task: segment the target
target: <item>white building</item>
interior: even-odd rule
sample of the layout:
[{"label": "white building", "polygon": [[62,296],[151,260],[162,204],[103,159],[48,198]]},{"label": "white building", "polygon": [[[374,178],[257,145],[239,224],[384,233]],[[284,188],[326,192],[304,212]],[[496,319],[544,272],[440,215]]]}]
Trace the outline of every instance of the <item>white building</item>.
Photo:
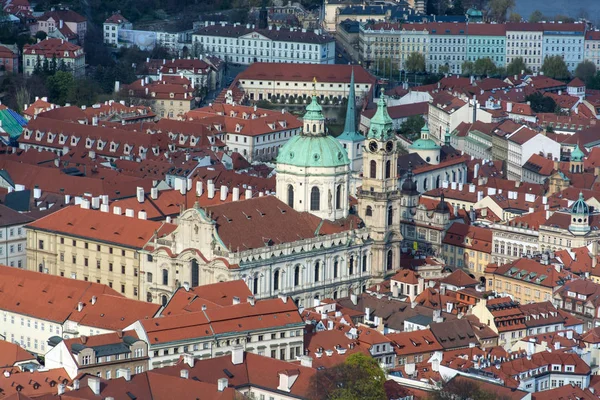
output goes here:
[{"label": "white building", "polygon": [[335,63],[335,42],[332,36],[319,30],[311,30],[292,28],[269,27],[268,29],[258,29],[254,25],[228,24],[223,22],[216,24],[207,21],[204,27],[192,34],[192,46],[199,46],[207,53],[214,55],[228,62],[243,64],[251,64],[255,62],[269,62],[331,64]]},{"label": "white building", "polygon": [[600,31],[596,30],[592,31],[585,32],[584,49],[584,59],[590,61],[595,64],[597,68],[600,68]]},{"label": "white building", "polygon": [[129,30],[133,29],[132,23],[125,18],[121,15],[117,13],[115,13],[105,21],[103,25],[104,39],[104,43],[116,46],[118,46],[119,40],[119,29]]},{"label": "white building", "polygon": [[538,72],[541,68],[543,61],[543,32],[541,24],[531,23],[506,23],[506,65],[510,64],[516,57],[522,57],[525,63],[533,72]]},{"label": "white building", "polygon": [[[0,264],[6,265],[19,268],[25,268],[27,259],[26,254],[26,224],[35,220],[28,216],[3,205],[0,205]],[[41,190],[36,188],[33,195],[41,195]]]},{"label": "white building", "polygon": [[431,72],[440,72],[440,67],[444,66],[448,68],[448,72],[452,74],[460,74],[462,71],[462,63],[466,60],[467,46],[465,28],[465,24],[445,23],[428,23],[429,33],[429,52],[426,60],[427,70]]},{"label": "white building", "polygon": [[531,156],[533,154],[539,154],[545,157],[552,158],[560,154],[560,144],[542,134],[527,127],[522,126],[508,137],[508,151],[507,176],[509,180],[520,181],[523,176],[523,166]]},{"label": "white building", "polygon": [[584,60],[584,36],[586,28],[584,23],[543,23],[543,57],[559,56],[564,60],[570,72],[574,72],[578,64]]}]

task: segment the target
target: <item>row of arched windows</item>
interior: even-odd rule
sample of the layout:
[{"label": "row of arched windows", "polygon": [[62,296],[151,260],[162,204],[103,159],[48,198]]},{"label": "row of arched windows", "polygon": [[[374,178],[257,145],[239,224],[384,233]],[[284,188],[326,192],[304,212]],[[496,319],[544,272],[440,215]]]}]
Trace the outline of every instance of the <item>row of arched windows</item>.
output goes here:
[{"label": "row of arched windows", "polygon": [[[377,177],[377,163],[375,160],[371,160],[370,163],[370,175],[369,173],[370,178],[376,179]],[[385,178],[387,179],[391,177],[391,161],[389,160],[385,162]]]},{"label": "row of arched windows", "polygon": [[[320,190],[317,186],[313,186],[311,190],[310,197],[310,211],[318,211],[321,209],[320,204],[321,195],[320,194]],[[342,186],[340,183],[336,188],[335,205],[336,209],[341,209],[343,204],[343,193]],[[293,208],[295,199],[294,187],[290,184],[287,189],[287,205]]]}]

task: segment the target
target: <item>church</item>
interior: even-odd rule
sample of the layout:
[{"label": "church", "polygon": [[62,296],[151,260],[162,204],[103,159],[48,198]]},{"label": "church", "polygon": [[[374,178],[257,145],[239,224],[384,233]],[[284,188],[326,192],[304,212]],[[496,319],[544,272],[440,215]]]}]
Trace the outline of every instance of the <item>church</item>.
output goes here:
[{"label": "church", "polygon": [[[314,93],[304,115],[302,132],[289,140],[280,150],[277,158],[276,194],[202,208],[196,205],[182,212],[177,221],[178,226],[169,236],[149,242],[141,261],[142,281],[141,289],[149,301],[166,304],[175,288],[168,284],[174,280],[177,284],[195,286],[243,278],[256,298],[291,296],[300,306],[311,307],[315,299],[347,297],[350,292],[363,292],[373,282],[394,273],[399,268],[402,237],[400,227],[403,212],[407,209],[401,202],[402,195],[398,179],[398,162],[400,151],[383,93],[380,98],[366,138],[356,132],[355,123],[347,121],[344,132],[339,140],[328,134],[321,106]],[[350,208],[351,182],[357,177],[356,157],[362,160],[360,186],[356,188],[357,206]],[[416,189],[415,182],[404,178],[403,189],[408,184],[411,195]],[[354,116],[354,101],[348,101],[348,120]],[[351,84],[349,99],[355,99],[354,88]],[[358,144],[360,156],[355,153]]]}]

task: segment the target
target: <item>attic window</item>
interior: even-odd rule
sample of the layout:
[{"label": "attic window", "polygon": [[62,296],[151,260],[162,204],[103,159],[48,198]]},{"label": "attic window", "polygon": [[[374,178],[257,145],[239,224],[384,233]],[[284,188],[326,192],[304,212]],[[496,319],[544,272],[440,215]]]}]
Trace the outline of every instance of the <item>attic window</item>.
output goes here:
[{"label": "attic window", "polygon": [[66,142],[67,138],[67,136],[61,133],[59,137],[59,142],[60,144],[64,144]]},{"label": "attic window", "polygon": [[174,98],[174,93],[170,93],[169,96],[170,98]]}]

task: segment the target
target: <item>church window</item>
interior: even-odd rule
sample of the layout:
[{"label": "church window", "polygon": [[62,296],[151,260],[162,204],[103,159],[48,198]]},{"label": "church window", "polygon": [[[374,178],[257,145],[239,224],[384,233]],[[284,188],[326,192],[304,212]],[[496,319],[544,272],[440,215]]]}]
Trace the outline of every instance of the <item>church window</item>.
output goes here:
[{"label": "church window", "polygon": [[294,269],[294,286],[299,286],[300,282],[300,266],[298,265],[296,265]]},{"label": "church window", "polygon": [[362,270],[363,272],[367,272],[367,254],[365,253],[363,253],[362,260]]},{"label": "church window", "polygon": [[342,185],[338,185],[336,189],[336,209],[341,209],[342,207]]},{"label": "church window", "polygon": [[376,178],[376,173],[377,165],[376,161],[372,160],[371,162],[370,160],[370,178]]},{"label": "church window", "polygon": [[391,174],[391,161],[387,160],[385,166],[385,176],[386,178],[390,178]]},{"label": "church window", "polygon": [[259,281],[259,277],[258,273],[256,273],[253,278],[253,293],[255,296],[258,292]]},{"label": "church window", "polygon": [[393,210],[392,206],[389,206],[388,209],[387,218],[387,222],[388,226],[391,226],[393,223]]},{"label": "church window", "polygon": [[354,271],[354,256],[351,256],[349,260],[349,272],[348,270],[349,275],[353,275]]},{"label": "church window", "polygon": [[436,179],[436,188],[439,188],[440,186],[440,175],[438,175]]},{"label": "church window", "polygon": [[372,208],[371,206],[367,206],[366,211],[366,216],[372,216]]},{"label": "church window", "polygon": [[333,277],[336,278],[338,277],[338,269],[339,263],[337,259],[335,259],[333,267]]},{"label": "church window", "polygon": [[279,284],[280,274],[280,270],[275,270],[273,276],[273,290],[275,291],[279,290]]},{"label": "church window", "polygon": [[427,191],[428,189],[428,180],[426,177],[423,182],[423,191]]},{"label": "church window", "polygon": [[317,261],[314,268],[314,281],[317,282],[320,280],[320,263],[321,262]]},{"label": "church window", "polygon": [[388,249],[386,260],[386,269],[389,270],[387,271],[392,270],[393,264],[393,251],[391,248],[389,251]]},{"label": "church window", "polygon": [[316,124],[313,124],[313,133],[317,132],[316,131]]},{"label": "church window", "polygon": [[320,191],[318,187],[314,186],[311,190],[311,209],[312,211],[316,211],[320,210]]},{"label": "church window", "polygon": [[151,304],[152,300],[152,294],[153,293],[149,292],[147,294],[147,302],[150,302]]},{"label": "church window", "polygon": [[294,188],[292,184],[288,185],[288,200],[287,202],[289,206],[293,208],[294,206]]},{"label": "church window", "polygon": [[162,272],[162,284],[164,285],[168,285],[169,278],[168,277],[169,273],[167,269],[163,269]]}]

